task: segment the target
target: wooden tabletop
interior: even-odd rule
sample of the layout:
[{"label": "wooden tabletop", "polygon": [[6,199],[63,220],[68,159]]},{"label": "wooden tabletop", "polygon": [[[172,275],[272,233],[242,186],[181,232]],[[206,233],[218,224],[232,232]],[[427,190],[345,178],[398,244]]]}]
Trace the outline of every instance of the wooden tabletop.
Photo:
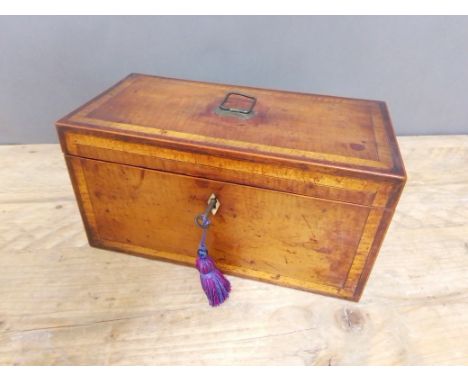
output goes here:
[{"label": "wooden tabletop", "polygon": [[399,138],[409,180],[360,304],[229,276],[234,289],[227,303],[215,309],[209,307],[200,288],[197,270],[192,268],[95,249],[88,246],[59,145],[0,146],[0,364],[37,365],[126,364],[192,365],[207,364],[250,365],[278,364],[297,365],[398,365],[468,364],[468,136],[426,136]]}]

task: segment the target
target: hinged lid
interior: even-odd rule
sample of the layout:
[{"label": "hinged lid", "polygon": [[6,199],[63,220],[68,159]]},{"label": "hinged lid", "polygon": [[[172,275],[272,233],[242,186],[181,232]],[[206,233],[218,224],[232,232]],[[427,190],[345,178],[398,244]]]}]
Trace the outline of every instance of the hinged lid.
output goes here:
[{"label": "hinged lid", "polygon": [[57,122],[58,128],[71,127],[83,129],[92,134],[106,132],[115,138],[135,137],[148,143],[208,152],[215,155],[230,156],[256,161],[273,161],[289,165],[308,164],[322,167],[369,173],[387,177],[404,178],[405,174],[401,158],[386,106],[384,102],[326,96],[172,79],[136,74],[132,74],[112,88]]}]

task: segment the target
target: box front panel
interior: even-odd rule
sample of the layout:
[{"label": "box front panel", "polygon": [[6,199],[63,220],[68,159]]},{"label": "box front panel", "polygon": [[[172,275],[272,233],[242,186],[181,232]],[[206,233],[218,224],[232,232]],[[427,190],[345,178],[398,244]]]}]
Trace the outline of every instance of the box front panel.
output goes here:
[{"label": "box front panel", "polygon": [[211,255],[223,271],[288,286],[345,297],[352,298],[362,270],[365,264],[380,217],[373,209],[355,204],[338,202],[252,187],[88,159],[67,156],[68,163],[73,174],[75,187],[91,243],[100,247],[109,248],[193,265],[201,232],[194,222],[194,217],[205,209],[207,198],[214,192],[222,204],[218,212],[213,218],[208,235],[208,247]]}]

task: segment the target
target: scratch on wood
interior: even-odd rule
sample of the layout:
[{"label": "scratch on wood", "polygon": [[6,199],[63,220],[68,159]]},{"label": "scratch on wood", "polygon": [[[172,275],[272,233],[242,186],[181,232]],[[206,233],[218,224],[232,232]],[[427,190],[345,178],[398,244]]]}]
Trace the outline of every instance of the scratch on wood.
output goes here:
[{"label": "scratch on wood", "polygon": [[304,215],[305,214],[301,214],[302,217],[306,224],[309,229],[311,229],[311,227],[309,223]]}]

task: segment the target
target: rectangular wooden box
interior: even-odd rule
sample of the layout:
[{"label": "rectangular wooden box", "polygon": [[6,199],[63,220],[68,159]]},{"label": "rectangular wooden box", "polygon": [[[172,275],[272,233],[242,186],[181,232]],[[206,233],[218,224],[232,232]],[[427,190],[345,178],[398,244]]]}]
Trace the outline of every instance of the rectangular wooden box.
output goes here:
[{"label": "rectangular wooden box", "polygon": [[193,265],[201,231],[194,223],[194,216],[205,209],[208,197],[214,192],[222,203],[208,234],[208,247],[219,268],[226,273],[353,300],[359,299],[391,219],[406,179],[405,171],[385,103],[381,102],[180,80],[133,74],[59,121],[56,125],[90,244],[97,247]]}]

